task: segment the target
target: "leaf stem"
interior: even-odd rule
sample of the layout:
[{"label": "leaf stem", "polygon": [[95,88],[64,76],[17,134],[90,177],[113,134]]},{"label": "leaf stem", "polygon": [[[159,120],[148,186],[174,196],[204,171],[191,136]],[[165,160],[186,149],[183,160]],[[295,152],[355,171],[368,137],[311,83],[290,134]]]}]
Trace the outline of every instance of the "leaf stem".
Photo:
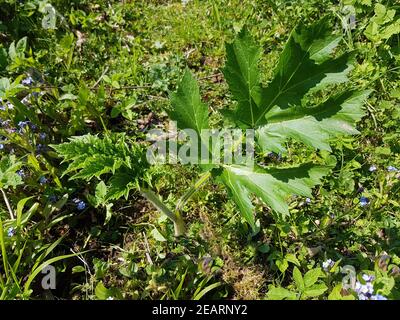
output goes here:
[{"label": "leaf stem", "polygon": [[8,200],[7,196],[5,192],[1,187],[0,190],[3,196],[4,200],[5,203],[10,214],[11,221],[12,220],[16,219],[15,218],[13,211]]},{"label": "leaf stem", "polygon": [[148,189],[142,189],[141,194],[149,201],[161,212],[169,218],[174,224],[175,232],[175,236],[178,237],[184,234],[186,230],[185,224],[180,214],[178,213],[174,214],[159,198],[154,192]]},{"label": "leaf stem", "polygon": [[191,197],[211,176],[211,172],[209,171],[205,173],[204,173],[194,185],[180,198],[176,206],[176,212],[181,212],[182,208]]}]

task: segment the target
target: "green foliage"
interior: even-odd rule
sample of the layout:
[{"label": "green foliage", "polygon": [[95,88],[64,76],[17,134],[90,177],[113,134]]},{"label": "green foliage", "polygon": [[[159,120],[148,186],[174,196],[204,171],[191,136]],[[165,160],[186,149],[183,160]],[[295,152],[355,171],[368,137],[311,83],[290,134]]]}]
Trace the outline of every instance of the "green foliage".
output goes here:
[{"label": "green foliage", "polygon": [[[267,87],[260,85],[260,73],[258,66],[261,48],[255,44],[248,32],[244,29],[233,43],[227,46],[227,60],[224,73],[237,106],[233,112],[224,113],[239,126],[245,126],[257,130],[258,141],[263,151],[274,151],[279,152],[284,150],[282,145],[289,137],[318,149],[330,151],[329,138],[340,135],[357,133],[355,122],[361,119],[363,113],[362,106],[370,91],[357,92],[348,90],[315,106],[309,106],[305,95],[311,91],[314,93],[330,85],[336,85],[346,81],[348,72],[352,69],[351,62],[351,55],[345,54],[337,58],[332,58],[332,52],[337,47],[340,37],[329,35],[329,27],[325,19],[307,28],[298,28],[290,37],[280,57],[273,79]],[[285,201],[292,195],[312,196],[310,188],[320,183],[322,177],[328,173],[327,167],[308,165],[299,167],[272,169],[252,168],[241,166],[222,165],[221,180],[227,187],[245,219],[255,232],[254,208],[251,199],[251,194],[255,194],[282,216],[288,215],[288,207]],[[191,128],[198,132],[207,127],[207,109],[200,101],[199,89],[187,71],[171,101],[174,110],[170,113],[173,120],[177,121],[179,129]]]},{"label": "green foliage", "polygon": [[11,155],[7,156],[3,156],[0,161],[0,188],[2,189],[6,189],[10,187],[14,188],[21,184],[22,184],[22,180],[21,176],[17,174],[17,170],[22,166],[21,162],[17,161],[15,155]]},{"label": "green foliage", "polygon": [[400,33],[400,17],[395,18],[396,10],[387,8],[386,6],[380,3],[376,3],[374,9],[374,14],[364,32],[365,36],[370,40],[376,42],[387,40],[394,35]]},{"label": "green foliage", "polygon": [[323,283],[318,281],[318,279],[324,276],[323,271],[319,268],[312,269],[305,273],[303,277],[299,269],[295,266],[293,270],[293,277],[295,285],[295,290],[289,290],[281,287],[277,287],[271,286],[268,293],[268,299],[273,300],[281,300],[288,299],[286,300],[306,299],[315,298],[322,295],[329,288]]},{"label": "green foliage", "polygon": [[100,179],[103,175],[112,174],[112,177],[108,181],[108,186],[99,183],[96,193],[96,198],[95,203],[97,204],[105,200],[116,199],[123,197],[127,198],[130,190],[138,187],[141,179],[144,174],[147,164],[141,145],[128,143],[125,134],[115,134],[107,135],[103,138],[89,134],[84,136],[71,138],[69,142],[52,146],[58,153],[62,157],[64,162],[71,162],[62,175],[74,173],[69,179],[82,179],[88,181],[94,178]]},{"label": "green foliage", "polygon": [[[56,13],[55,29],[43,28],[50,2],[5,0],[0,5],[0,241],[0,299],[288,299],[351,300],[365,298],[354,284],[366,285],[365,275],[372,276],[373,298],[400,299],[399,202],[400,135],[398,128],[400,117],[398,1],[340,0],[257,1],[253,0],[198,1],[117,1],[111,0],[51,1]],[[143,156],[147,146],[145,135],[149,130],[167,128],[167,115],[178,122],[179,128],[239,128],[256,130],[256,156],[253,168],[238,164],[204,166],[162,165],[149,167]],[[57,269],[57,290],[41,290],[42,267],[49,263]],[[64,148],[66,158],[48,146]],[[321,23],[314,20],[327,15]]]}]

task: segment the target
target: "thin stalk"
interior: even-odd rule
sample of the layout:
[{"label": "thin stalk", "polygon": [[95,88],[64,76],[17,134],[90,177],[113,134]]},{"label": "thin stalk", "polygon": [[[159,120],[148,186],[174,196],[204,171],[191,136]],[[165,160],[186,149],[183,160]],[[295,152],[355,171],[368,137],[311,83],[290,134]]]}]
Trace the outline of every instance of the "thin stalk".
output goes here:
[{"label": "thin stalk", "polygon": [[2,193],[4,200],[5,203],[9,212],[11,220],[14,220],[15,218],[14,214],[9,202],[6,194],[2,188],[0,188],[0,190]]},{"label": "thin stalk", "polygon": [[176,206],[176,212],[181,212],[182,209],[185,204],[192,196],[211,176],[211,172],[209,171],[205,173],[204,173],[194,185],[180,198]]},{"label": "thin stalk", "polygon": [[6,278],[7,282],[9,281],[9,274],[8,263],[7,254],[5,246],[4,234],[3,225],[1,218],[0,219],[0,245],[2,257],[3,264]]},{"label": "thin stalk", "polygon": [[176,238],[184,234],[186,230],[185,224],[180,214],[174,214],[159,198],[153,191],[146,189],[142,189],[141,194],[149,201],[161,212],[165,215],[174,223],[175,234]]}]

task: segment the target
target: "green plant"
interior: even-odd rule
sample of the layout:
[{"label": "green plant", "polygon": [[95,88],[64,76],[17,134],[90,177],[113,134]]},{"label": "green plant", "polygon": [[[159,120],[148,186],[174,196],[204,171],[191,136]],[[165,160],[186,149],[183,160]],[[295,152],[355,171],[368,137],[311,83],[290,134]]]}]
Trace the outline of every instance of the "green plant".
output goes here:
[{"label": "green plant", "polygon": [[[353,124],[363,116],[362,104],[371,91],[345,90],[315,105],[310,105],[310,99],[307,94],[319,92],[326,87],[340,84],[347,81],[347,75],[352,68],[352,54],[346,53],[336,58],[331,57],[340,40],[340,36],[332,35],[325,19],[307,28],[299,28],[294,31],[281,55],[273,80],[265,88],[260,82],[260,71],[258,66],[261,50],[251,37],[248,31],[243,30],[233,44],[227,45],[227,60],[224,73],[237,106],[235,110],[223,110],[223,116],[237,127],[256,130],[257,149],[261,156],[269,152],[285,152],[283,145],[289,138],[296,140],[316,149],[330,151],[329,139],[341,135],[358,133]],[[165,205],[148,188],[141,193],[174,222],[177,236],[185,231],[179,208],[211,175],[226,186],[244,218],[255,232],[257,228],[252,201],[252,194],[263,200],[281,218],[288,215],[288,207],[286,201],[292,195],[311,197],[311,188],[321,182],[322,177],[329,172],[332,161],[329,165],[308,163],[297,166],[273,167],[264,168],[257,164],[253,167],[241,165],[225,165],[208,167],[201,179],[178,203],[177,208],[174,213]],[[53,146],[64,159],[72,162],[64,174],[77,170],[71,179],[82,178],[89,180],[105,173],[112,172],[109,198],[118,198],[134,186],[141,190],[140,182],[141,178],[140,174],[123,170],[133,170],[130,160],[126,162],[126,152],[115,148],[109,135],[102,139],[90,136],[84,136],[58,146]],[[194,129],[203,140],[202,130],[209,128],[208,109],[201,101],[198,85],[190,72],[186,71],[177,91],[171,95],[172,110],[168,111],[170,118],[176,121],[179,129]],[[125,144],[121,135],[120,140],[117,146]],[[207,147],[210,141],[202,141]]]}]

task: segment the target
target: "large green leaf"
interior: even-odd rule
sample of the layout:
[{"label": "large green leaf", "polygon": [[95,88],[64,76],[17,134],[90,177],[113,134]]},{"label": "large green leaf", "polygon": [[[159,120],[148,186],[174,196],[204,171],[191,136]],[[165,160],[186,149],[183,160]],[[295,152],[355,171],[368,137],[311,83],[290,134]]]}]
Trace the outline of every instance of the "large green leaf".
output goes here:
[{"label": "large green leaf", "polygon": [[358,132],[354,126],[354,123],[362,118],[364,112],[361,108],[370,91],[353,91],[345,92],[330,98],[318,106],[310,108],[298,107],[293,107],[283,110],[279,108],[275,108],[270,111],[267,116],[268,123],[257,130],[256,134],[259,144],[264,151],[268,151],[281,152],[285,150],[283,144],[287,138],[291,138],[318,149],[330,151],[329,140],[330,138],[345,134],[357,134]]},{"label": "large green leaf", "polygon": [[238,103],[236,114],[242,116],[241,121],[250,124],[255,124],[255,118],[262,112],[259,109],[261,95],[260,76],[258,65],[261,53],[261,48],[254,43],[247,29],[243,29],[234,42],[226,45],[227,59],[224,70],[224,74],[229,86],[231,92],[234,98]]},{"label": "large green leaf", "polygon": [[258,83],[259,73],[257,66],[257,62],[260,50],[247,32],[241,33],[233,44],[227,46],[227,59],[225,71],[225,77],[233,94],[234,99],[238,101],[238,105],[231,116],[238,125],[245,125],[253,128],[267,123],[267,114],[273,107],[277,106],[283,110],[294,105],[300,105],[303,98],[311,90],[317,90],[329,85],[341,83],[347,81],[347,74],[352,69],[351,62],[351,54],[345,54],[335,59],[331,58],[331,54],[339,42],[340,37],[328,34],[329,30],[326,20],[322,20],[308,28],[299,28],[292,33],[282,53],[275,71],[275,77],[265,89]]},{"label": "large green leaf", "polygon": [[202,103],[198,85],[196,80],[188,69],[187,69],[179,85],[177,92],[171,94],[170,98],[173,109],[168,112],[171,119],[177,122],[178,128],[183,129],[192,129],[199,133],[204,129],[208,129],[208,109],[206,105]]},{"label": "large green leaf", "polygon": [[252,202],[251,195],[253,194],[261,199],[271,207],[275,211],[283,216],[289,214],[287,200],[290,196],[297,195],[312,197],[311,188],[320,182],[321,178],[328,173],[329,168],[324,166],[319,166],[311,164],[304,164],[296,167],[280,168],[269,168],[265,169],[258,167],[253,168],[233,165],[229,166],[224,166],[223,171],[220,177],[223,183],[227,186],[233,199],[238,206],[243,216],[253,229],[255,228],[254,208]]}]

